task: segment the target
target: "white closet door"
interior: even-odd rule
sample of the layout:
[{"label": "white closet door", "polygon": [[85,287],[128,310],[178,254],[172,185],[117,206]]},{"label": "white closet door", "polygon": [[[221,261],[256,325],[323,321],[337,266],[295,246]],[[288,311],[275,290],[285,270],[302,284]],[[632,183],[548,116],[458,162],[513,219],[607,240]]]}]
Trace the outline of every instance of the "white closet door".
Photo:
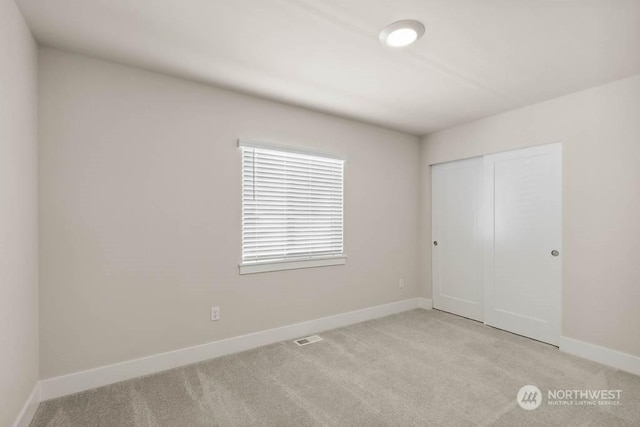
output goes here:
[{"label": "white closet door", "polygon": [[555,345],[558,345],[560,330],[561,281],[561,196],[562,180],[561,144],[553,144],[485,156],[484,160],[485,246],[484,267],[485,317],[486,324]]},{"label": "white closet door", "polygon": [[482,295],[482,253],[480,229],[481,199],[482,157],[432,166],[432,232],[433,300],[435,308],[480,321],[483,319]]}]

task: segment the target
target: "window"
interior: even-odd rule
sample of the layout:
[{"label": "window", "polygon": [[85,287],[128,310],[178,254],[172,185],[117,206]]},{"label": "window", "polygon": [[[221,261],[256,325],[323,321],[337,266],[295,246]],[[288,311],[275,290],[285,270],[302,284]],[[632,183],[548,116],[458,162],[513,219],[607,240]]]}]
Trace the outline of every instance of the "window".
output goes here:
[{"label": "window", "polygon": [[242,262],[240,266],[240,274],[289,269],[344,264],[345,258],[343,247],[343,224],[344,160],[324,155],[311,154],[250,141],[239,141],[242,152]]}]

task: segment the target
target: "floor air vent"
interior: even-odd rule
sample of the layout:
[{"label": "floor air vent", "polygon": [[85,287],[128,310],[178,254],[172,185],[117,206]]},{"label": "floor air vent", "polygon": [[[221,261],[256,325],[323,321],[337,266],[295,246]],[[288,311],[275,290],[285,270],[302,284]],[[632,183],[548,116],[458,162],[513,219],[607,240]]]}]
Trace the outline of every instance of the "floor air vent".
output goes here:
[{"label": "floor air vent", "polygon": [[302,346],[322,341],[321,337],[317,335],[313,335],[315,336],[311,336],[299,339],[294,341],[298,346]]}]

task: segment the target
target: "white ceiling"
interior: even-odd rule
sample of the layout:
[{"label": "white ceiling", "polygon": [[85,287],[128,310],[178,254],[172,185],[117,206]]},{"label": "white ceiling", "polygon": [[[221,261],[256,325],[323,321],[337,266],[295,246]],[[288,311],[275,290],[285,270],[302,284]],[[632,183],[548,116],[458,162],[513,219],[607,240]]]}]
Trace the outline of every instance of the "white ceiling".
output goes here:
[{"label": "white ceiling", "polygon": [[[425,133],[640,73],[640,0],[167,0],[16,0],[37,40],[41,43],[225,87],[417,134]],[[426,25],[425,37],[404,50],[385,47],[377,40],[380,29],[399,19],[417,19]]]}]

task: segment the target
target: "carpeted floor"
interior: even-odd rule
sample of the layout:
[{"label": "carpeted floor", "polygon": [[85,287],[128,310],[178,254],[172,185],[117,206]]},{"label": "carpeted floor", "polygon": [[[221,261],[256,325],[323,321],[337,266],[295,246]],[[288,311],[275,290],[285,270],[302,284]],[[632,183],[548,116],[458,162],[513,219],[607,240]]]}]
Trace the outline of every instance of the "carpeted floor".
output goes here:
[{"label": "carpeted floor", "polygon": [[[323,333],[323,342],[300,347],[291,342],[284,342],[44,402],[40,405],[31,426],[386,426],[469,425],[640,426],[640,377],[561,353],[554,347],[485,326],[479,323],[438,311],[415,310]],[[585,405],[552,406],[547,403],[547,390],[552,389],[586,389],[622,389],[620,406]],[[545,396],[539,408],[527,411],[518,406],[515,393],[526,384],[536,385]]]}]

